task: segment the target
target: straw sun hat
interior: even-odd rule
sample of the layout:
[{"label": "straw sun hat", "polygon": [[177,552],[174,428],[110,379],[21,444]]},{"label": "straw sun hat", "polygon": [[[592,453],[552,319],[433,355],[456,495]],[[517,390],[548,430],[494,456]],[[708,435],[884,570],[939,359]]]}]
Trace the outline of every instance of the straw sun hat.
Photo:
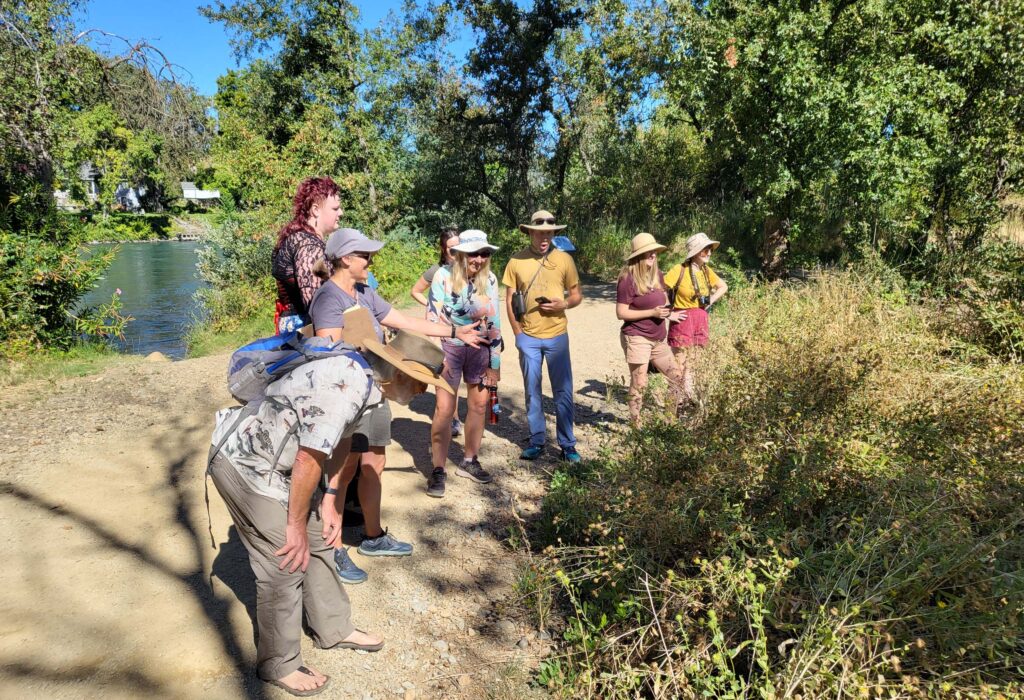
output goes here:
[{"label": "straw sun hat", "polygon": [[555,224],[555,218],[553,214],[546,210],[539,210],[532,214],[530,224],[520,224],[519,227],[522,232],[528,233],[532,230],[550,232],[557,232],[566,228],[566,225]]},{"label": "straw sun hat", "polygon": [[666,250],[666,246],[659,244],[651,233],[643,232],[633,237],[631,244],[631,250],[624,258],[627,262],[638,256],[654,251],[659,253]]},{"label": "straw sun hat", "polygon": [[401,372],[419,381],[454,394],[450,384],[440,376],[444,360],[443,350],[428,339],[400,329],[390,344],[385,345],[379,341],[368,311],[365,307],[355,306],[346,311],[344,317],[345,324],[342,330],[342,340],[359,349],[370,352],[392,365]]},{"label": "straw sun hat", "polygon": [[712,250],[716,250],[719,246],[721,242],[710,239],[705,233],[701,232],[689,237],[686,241],[686,260],[689,260],[705,249],[706,247],[711,246]]}]

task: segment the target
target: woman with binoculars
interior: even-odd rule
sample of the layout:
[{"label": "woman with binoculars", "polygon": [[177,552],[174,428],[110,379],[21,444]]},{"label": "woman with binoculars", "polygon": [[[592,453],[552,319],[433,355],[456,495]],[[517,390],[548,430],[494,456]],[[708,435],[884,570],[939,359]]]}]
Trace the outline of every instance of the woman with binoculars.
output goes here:
[{"label": "woman with binoculars", "polygon": [[684,262],[671,268],[665,275],[665,283],[674,299],[673,310],[686,310],[685,316],[681,321],[672,324],[668,339],[682,375],[684,398],[692,406],[697,400],[695,389],[695,367],[700,349],[707,345],[709,334],[709,313],[713,305],[726,293],[728,288],[725,282],[719,278],[708,264],[712,253],[720,244],[703,233],[697,233],[686,240],[686,258]]}]

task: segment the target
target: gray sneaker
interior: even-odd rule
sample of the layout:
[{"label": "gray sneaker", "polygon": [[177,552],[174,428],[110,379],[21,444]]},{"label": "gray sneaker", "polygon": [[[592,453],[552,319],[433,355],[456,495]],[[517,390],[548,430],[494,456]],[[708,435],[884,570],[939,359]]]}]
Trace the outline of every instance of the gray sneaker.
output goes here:
[{"label": "gray sneaker", "polygon": [[386,528],[380,536],[373,538],[365,538],[359,546],[357,551],[366,556],[410,556],[413,552],[413,546],[408,543],[401,542],[389,534]]},{"label": "gray sneaker", "polygon": [[478,483],[483,484],[490,483],[492,480],[490,473],[483,469],[477,458],[475,457],[471,460],[463,460],[461,466],[456,469],[456,475],[463,477],[468,478]]},{"label": "gray sneaker", "polygon": [[334,553],[335,569],[339,577],[344,583],[353,584],[358,584],[366,581],[368,577],[367,573],[356,565],[348,554],[347,548],[337,548]]},{"label": "gray sneaker", "polygon": [[427,489],[427,495],[436,498],[443,498],[446,488],[446,473],[443,468],[435,467],[428,480]]}]

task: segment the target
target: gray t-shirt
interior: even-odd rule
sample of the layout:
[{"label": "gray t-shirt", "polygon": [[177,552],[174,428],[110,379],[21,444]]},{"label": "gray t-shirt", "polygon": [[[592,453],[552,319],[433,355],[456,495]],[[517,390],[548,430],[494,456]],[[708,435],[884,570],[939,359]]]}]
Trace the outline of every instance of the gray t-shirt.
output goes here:
[{"label": "gray t-shirt", "polygon": [[358,283],[355,285],[356,299],[341,289],[334,281],[328,280],[316,291],[309,305],[309,313],[315,329],[328,328],[344,328],[344,311],[357,305],[367,308],[370,312],[379,341],[384,343],[384,335],[380,323],[390,312],[393,307],[374,290],[366,285]]},{"label": "gray t-shirt", "polygon": [[423,273],[422,276],[425,281],[432,284],[433,278],[436,273],[440,268],[440,264],[434,264]]}]

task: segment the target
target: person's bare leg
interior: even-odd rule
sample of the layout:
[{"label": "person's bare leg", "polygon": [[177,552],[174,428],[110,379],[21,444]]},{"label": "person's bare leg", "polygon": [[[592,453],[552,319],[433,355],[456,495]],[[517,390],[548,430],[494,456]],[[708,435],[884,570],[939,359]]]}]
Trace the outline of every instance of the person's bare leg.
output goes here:
[{"label": "person's bare leg", "polygon": [[628,405],[631,422],[634,427],[640,427],[640,414],[644,392],[646,388],[648,380],[648,367],[647,363],[627,363],[630,371],[630,384],[628,392]]},{"label": "person's bare leg", "polygon": [[692,352],[692,347],[685,347],[673,348],[673,353],[676,359],[681,378],[684,398],[687,403],[693,403],[696,397],[694,389],[694,356]]},{"label": "person's bare leg", "polygon": [[433,465],[434,469],[438,467],[444,468],[447,462],[451,438],[451,421],[456,409],[457,396],[452,395],[440,389],[436,394],[435,412],[431,423],[431,448]]},{"label": "person's bare leg", "polygon": [[467,385],[467,402],[468,406],[465,425],[465,443],[464,458],[468,460],[478,457],[484,429],[484,418],[489,397],[488,389],[481,384]]},{"label": "person's bare leg", "polygon": [[364,518],[364,529],[367,537],[371,539],[378,537],[383,533],[381,522],[382,475],[386,461],[386,455],[384,446],[370,446],[369,452],[362,453],[360,463],[362,468],[357,488],[360,505],[362,509]]},{"label": "person's bare leg", "polygon": [[335,500],[335,507],[342,521],[341,526],[343,528],[344,511],[347,489],[357,470],[360,462],[360,453],[349,452],[339,457],[337,452],[330,458],[332,459],[344,457],[344,463],[339,476],[338,495]]}]

